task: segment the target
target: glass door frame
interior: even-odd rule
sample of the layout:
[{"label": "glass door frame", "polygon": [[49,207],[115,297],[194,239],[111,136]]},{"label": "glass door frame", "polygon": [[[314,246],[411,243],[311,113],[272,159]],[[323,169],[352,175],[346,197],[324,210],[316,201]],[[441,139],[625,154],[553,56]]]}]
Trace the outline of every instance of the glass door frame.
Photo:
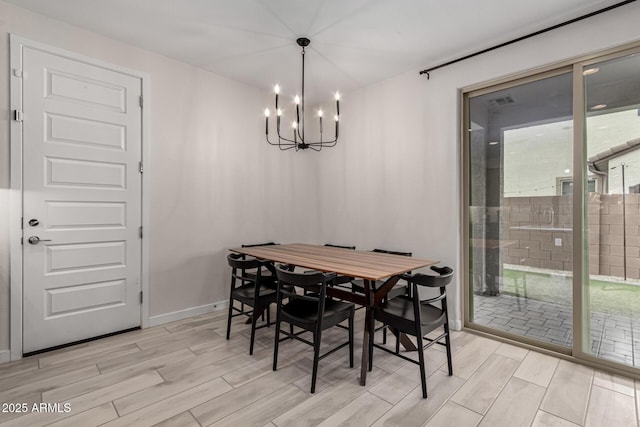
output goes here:
[{"label": "glass door frame", "polygon": [[[634,43],[562,62],[526,72],[459,89],[459,101],[461,106],[460,137],[460,164],[461,192],[460,233],[461,237],[460,256],[462,269],[461,284],[463,291],[463,329],[485,333],[526,347],[549,352],[568,359],[591,366],[620,372],[640,379],[640,368],[622,364],[589,354],[590,333],[589,293],[585,291],[584,281],[589,282],[588,246],[587,209],[584,187],[587,179],[586,162],[586,130],[585,89],[583,71],[587,67],[596,63],[640,53],[640,42]],[[470,133],[468,127],[470,121],[469,98],[570,72],[571,72],[573,81],[573,221],[573,280],[572,284],[573,298],[573,338],[572,347],[565,347],[502,331],[470,322],[473,305],[473,284],[471,278],[470,215]]]}]

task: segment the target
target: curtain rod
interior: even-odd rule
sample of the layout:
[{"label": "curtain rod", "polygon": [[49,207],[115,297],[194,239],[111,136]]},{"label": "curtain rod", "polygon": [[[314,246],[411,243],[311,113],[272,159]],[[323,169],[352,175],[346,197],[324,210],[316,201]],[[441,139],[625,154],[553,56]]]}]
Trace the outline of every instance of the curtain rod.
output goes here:
[{"label": "curtain rod", "polygon": [[607,7],[555,25],[511,40],[479,51],[447,62],[421,71],[419,73],[420,75],[427,74],[427,79],[430,79],[430,72],[453,64],[500,48],[550,31],[591,17],[617,8],[636,1],[637,0],[626,0]]}]

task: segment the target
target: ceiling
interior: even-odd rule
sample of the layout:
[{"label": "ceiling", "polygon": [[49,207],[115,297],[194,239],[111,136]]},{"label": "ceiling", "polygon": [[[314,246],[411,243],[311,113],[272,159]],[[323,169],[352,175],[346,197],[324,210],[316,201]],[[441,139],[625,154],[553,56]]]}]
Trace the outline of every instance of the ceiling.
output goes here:
[{"label": "ceiling", "polygon": [[312,39],[306,55],[306,96],[309,104],[328,97],[336,90],[344,93],[408,71],[429,67],[615,4],[620,0],[439,0],[5,0],[18,6],[187,63],[262,89],[268,89],[278,82],[284,95],[294,95],[300,84],[300,49],[294,41],[303,36]]}]

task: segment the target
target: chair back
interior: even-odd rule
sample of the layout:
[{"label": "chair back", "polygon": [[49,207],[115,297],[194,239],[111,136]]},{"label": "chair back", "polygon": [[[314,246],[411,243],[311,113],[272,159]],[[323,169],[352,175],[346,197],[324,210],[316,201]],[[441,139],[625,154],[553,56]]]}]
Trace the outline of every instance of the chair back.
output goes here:
[{"label": "chair back", "polygon": [[272,242],[264,242],[266,243],[248,244],[243,244],[240,246],[244,248],[248,247],[267,246],[275,245],[279,245],[278,243]]},{"label": "chair back", "polygon": [[326,273],[313,271],[301,273],[297,273],[289,270],[287,265],[276,265],[276,272],[279,284],[279,290],[283,292],[283,297],[295,298],[304,297],[308,295],[300,295],[296,293],[296,288],[303,290],[303,293],[312,295],[310,300],[318,300],[318,298],[323,298],[326,293],[326,285],[337,275],[334,273]]},{"label": "chair back", "polygon": [[244,254],[231,253],[227,257],[228,263],[233,269],[248,270],[255,269],[262,266],[263,262],[257,259],[252,257],[246,258]]},{"label": "chair back", "polygon": [[[327,284],[336,277],[336,273],[310,272],[298,273],[287,270],[287,265],[276,265],[276,271],[278,282],[278,305],[284,298],[288,298],[290,303],[294,301],[304,301],[317,304],[318,310],[318,318],[321,318],[324,311]],[[298,288],[302,293],[297,292]]]},{"label": "chair back", "polygon": [[438,270],[431,268],[434,271],[440,272],[438,276],[417,273],[412,276],[410,276],[409,281],[419,286],[423,286],[435,288],[444,288],[452,281],[453,275],[453,270],[449,267],[437,268]]},{"label": "chair back", "polygon": [[407,252],[395,251],[383,249],[376,248],[371,251],[372,252],[382,253],[396,255],[403,256],[412,257],[412,252]]},{"label": "chair back", "polygon": [[[260,293],[260,284],[262,280],[262,267],[265,266],[265,263],[253,257],[247,257],[243,254],[232,253],[227,256],[228,263],[232,268],[231,286],[232,292],[238,285],[237,281],[240,281],[239,287],[251,284],[256,288],[254,300],[257,300]],[[251,270],[251,274],[247,273]]]},{"label": "chair back", "polygon": [[323,246],[329,247],[340,248],[354,250],[356,249],[356,246],[344,245],[339,245],[327,243]]},{"label": "chair back", "polygon": [[[446,296],[446,286],[452,281],[453,275],[453,269],[448,267],[438,268],[437,266],[435,270],[432,266],[432,271],[442,271],[443,273],[436,276],[417,273],[406,278],[412,287],[413,302],[417,320],[419,320],[421,310],[419,309],[420,305],[431,305],[436,302],[440,301],[444,321],[447,322],[448,320]],[[432,288],[439,288],[440,292],[440,296],[429,298],[421,298],[418,287],[421,286]]]}]

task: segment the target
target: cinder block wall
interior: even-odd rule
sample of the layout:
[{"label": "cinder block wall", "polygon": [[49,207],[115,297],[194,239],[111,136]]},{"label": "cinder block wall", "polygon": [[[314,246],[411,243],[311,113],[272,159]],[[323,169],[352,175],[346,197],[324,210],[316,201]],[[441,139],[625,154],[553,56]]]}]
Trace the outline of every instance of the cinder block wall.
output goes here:
[{"label": "cinder block wall", "polygon": [[[571,271],[573,250],[572,215],[573,210],[571,196],[544,196],[538,197],[504,198],[501,222],[502,263],[565,271]],[[628,194],[624,196],[624,217],[623,215],[623,195],[607,195],[590,192],[588,202],[588,217],[590,274],[624,277],[624,261],[626,256],[626,278],[640,279],[640,194]]]}]

